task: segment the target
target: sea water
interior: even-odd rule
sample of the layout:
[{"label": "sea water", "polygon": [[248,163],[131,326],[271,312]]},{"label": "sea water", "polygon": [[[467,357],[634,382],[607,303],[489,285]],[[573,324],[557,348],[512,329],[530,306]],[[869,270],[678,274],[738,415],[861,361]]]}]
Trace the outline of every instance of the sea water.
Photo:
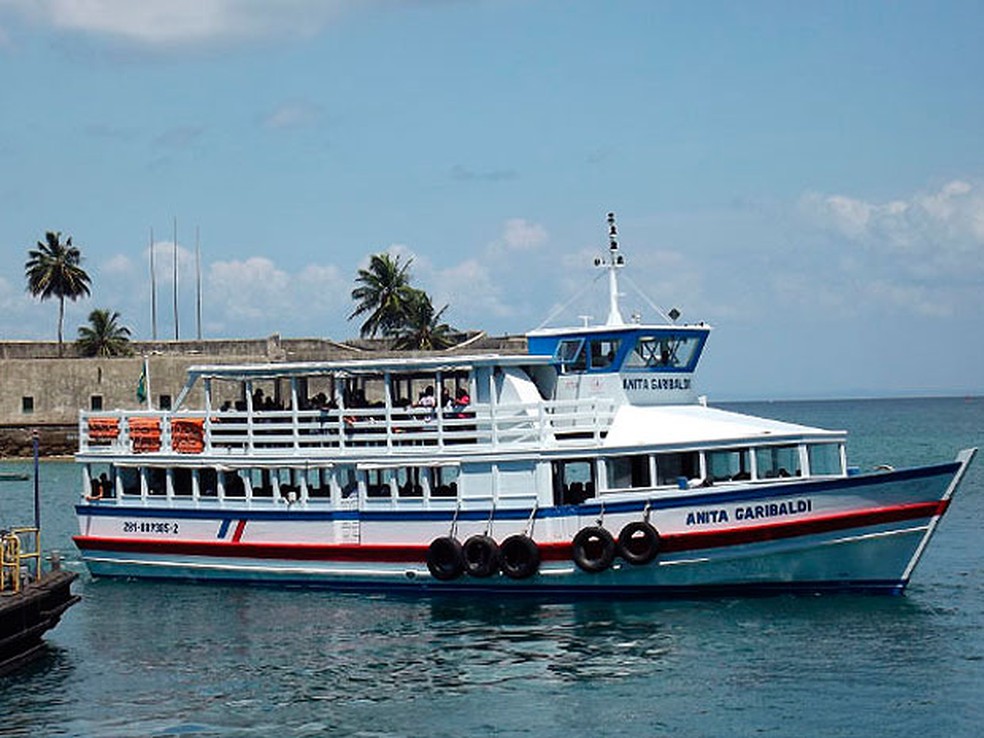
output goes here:
[{"label": "sea water", "polygon": [[[659,601],[556,601],[487,595],[471,597],[366,596],[290,589],[94,580],[84,575],[74,587],[84,598],[48,636],[44,658],[14,675],[0,678],[0,736],[656,736],[980,736],[984,726],[984,461],[977,459],[903,597],[839,595]],[[963,447],[984,445],[984,398],[733,404],[731,409],[850,432],[849,463],[866,469],[885,462],[898,467],[949,460]],[[72,569],[83,570],[71,542],[80,472],[71,463],[45,462],[41,469],[45,549],[58,548]],[[0,523],[7,525],[31,519],[32,482],[0,482]],[[30,471],[30,464],[6,463],[0,471]]]}]

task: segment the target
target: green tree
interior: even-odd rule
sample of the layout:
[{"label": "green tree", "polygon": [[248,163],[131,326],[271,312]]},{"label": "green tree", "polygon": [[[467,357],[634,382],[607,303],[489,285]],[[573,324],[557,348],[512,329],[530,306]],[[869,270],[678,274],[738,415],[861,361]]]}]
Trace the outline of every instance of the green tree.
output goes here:
[{"label": "green tree", "polygon": [[394,348],[402,350],[441,350],[454,345],[454,329],[440,320],[449,306],[446,305],[436,312],[430,297],[426,292],[414,289],[408,303],[403,324],[394,331],[395,339]]},{"label": "green tree", "polygon": [[90,294],[90,277],[81,266],[81,251],[73,246],[71,237],[61,244],[61,232],[47,231],[44,242],[37,242],[37,249],[29,249],[25,270],[29,292],[42,301],[56,296],[59,300],[58,337],[59,357],[63,352],[64,303],[66,298],[74,301],[79,298]]},{"label": "green tree", "polygon": [[119,324],[120,316],[118,312],[101,309],[94,309],[88,317],[89,326],[79,326],[76,344],[83,355],[91,357],[98,356],[103,357],[124,356],[132,354],[129,339],[131,333],[128,327]]},{"label": "green tree", "polygon": [[360,269],[356,281],[358,285],[351,293],[351,298],[357,302],[357,306],[350,316],[349,320],[368,313],[368,317],[360,328],[360,336],[365,337],[374,337],[380,334],[386,336],[394,334],[405,321],[409,303],[415,290],[411,287],[409,269],[413,259],[401,264],[399,256],[392,257],[388,254],[383,253],[371,255],[369,269]]}]

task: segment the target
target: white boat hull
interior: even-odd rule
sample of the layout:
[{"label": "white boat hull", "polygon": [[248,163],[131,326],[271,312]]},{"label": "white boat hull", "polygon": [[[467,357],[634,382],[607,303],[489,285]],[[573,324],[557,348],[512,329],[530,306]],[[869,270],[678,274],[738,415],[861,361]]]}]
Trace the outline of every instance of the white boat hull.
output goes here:
[{"label": "white boat hull", "polygon": [[[844,478],[726,486],[697,490],[660,491],[617,500],[543,509],[471,510],[377,507],[337,511],[310,505],[244,504],[239,508],[169,500],[128,504],[118,500],[91,501],[77,506],[81,533],[74,539],[94,576],[222,581],[364,590],[483,591],[660,596],[744,592],[857,590],[901,593],[974,454],[966,450],[953,463]],[[464,575],[445,582],[434,577],[427,565],[428,546],[434,539],[452,534],[460,540],[485,533],[498,541],[525,532],[537,543],[542,560],[536,575],[515,580],[500,573],[481,578]],[[572,541],[579,530],[598,524],[616,536],[623,526],[647,518],[660,534],[659,553],[652,562],[636,566],[620,558],[597,574],[580,569],[571,558]]]}]

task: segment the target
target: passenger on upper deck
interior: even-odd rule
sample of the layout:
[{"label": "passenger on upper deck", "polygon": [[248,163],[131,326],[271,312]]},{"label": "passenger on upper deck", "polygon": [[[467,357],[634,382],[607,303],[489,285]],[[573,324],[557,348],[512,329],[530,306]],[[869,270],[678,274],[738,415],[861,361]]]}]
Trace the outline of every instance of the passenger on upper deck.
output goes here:
[{"label": "passenger on upper deck", "polygon": [[470,397],[467,390],[462,387],[458,387],[456,391],[456,400],[454,406],[454,410],[458,418],[465,417],[465,409],[470,403]]}]

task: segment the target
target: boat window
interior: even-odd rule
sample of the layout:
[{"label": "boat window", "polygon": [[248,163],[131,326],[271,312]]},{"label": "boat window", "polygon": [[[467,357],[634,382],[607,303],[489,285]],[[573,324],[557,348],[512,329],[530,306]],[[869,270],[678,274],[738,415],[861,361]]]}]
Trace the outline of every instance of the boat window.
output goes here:
[{"label": "boat window", "polygon": [[106,498],[115,497],[115,480],[116,470],[113,466],[106,464],[92,464],[87,466],[89,484],[89,489],[87,493],[91,496],[97,498]]},{"label": "boat window", "polygon": [[225,497],[237,498],[241,498],[246,496],[244,476],[242,471],[227,471],[223,473],[223,493]]},{"label": "boat window", "polygon": [[[217,497],[218,493],[218,474],[217,470],[210,468],[202,468],[198,470],[198,488],[200,497]],[[175,491],[177,494],[177,476],[175,482],[176,487]]]},{"label": "boat window", "polygon": [[250,480],[252,495],[254,497],[273,497],[273,488],[271,478],[270,470],[266,469],[250,469]]},{"label": "boat window", "polygon": [[420,479],[422,470],[418,467],[402,467],[396,470],[396,476],[398,495],[401,497],[422,497],[423,491]]},{"label": "boat window", "polygon": [[330,497],[330,469],[313,468],[307,470],[306,476],[308,496],[312,498],[325,498]]},{"label": "boat window", "polygon": [[366,490],[366,496],[370,498],[387,498],[391,497],[391,491],[390,481],[394,475],[392,469],[370,469],[365,470]]},{"label": "boat window", "polygon": [[337,469],[336,474],[336,478],[340,489],[341,497],[344,499],[357,495],[358,491],[358,476],[355,468],[351,466],[342,466]]},{"label": "boat window", "polygon": [[624,365],[627,369],[690,369],[702,340],[700,336],[685,336],[668,334],[664,335],[639,336],[633,349],[626,358]]},{"label": "boat window", "polygon": [[810,475],[842,475],[840,444],[824,443],[822,444],[811,444],[807,445]]},{"label": "boat window", "polygon": [[458,486],[459,468],[455,466],[446,466],[444,467],[432,467],[430,471],[431,497],[448,497],[453,498],[457,496],[458,492]]},{"label": "boat window", "polygon": [[656,454],[657,478],[658,486],[678,485],[681,478],[688,480],[700,478],[700,461],[698,452],[686,452],[682,453]]},{"label": "boat window", "polygon": [[590,346],[591,368],[595,370],[607,368],[613,365],[618,351],[619,341],[615,339],[595,339],[590,342]]},{"label": "boat window", "polygon": [[554,497],[555,505],[564,505],[579,504],[595,496],[594,462],[588,459],[570,460],[552,462]]},{"label": "boat window", "polygon": [[147,476],[148,495],[166,495],[166,469],[154,467],[150,467],[146,469]]},{"label": "boat window", "polygon": [[649,457],[645,455],[634,455],[609,458],[605,461],[607,489],[612,490],[646,487],[650,486],[651,482]]},{"label": "boat window", "polygon": [[560,341],[556,353],[556,359],[561,365],[562,371],[582,371],[586,369],[587,363],[586,355],[583,349],[584,339],[568,339]]},{"label": "boat window", "polygon": [[185,468],[172,468],[172,484],[174,496],[191,496],[193,492],[192,470]]},{"label": "boat window", "polygon": [[733,449],[729,450],[710,451],[706,453],[706,460],[707,478],[713,482],[751,480],[751,465],[749,449]]},{"label": "boat window", "polygon": [[760,447],[755,450],[756,458],[757,476],[761,479],[782,478],[801,475],[800,455],[798,446],[790,445],[788,446],[780,446]]},{"label": "boat window", "polygon": [[300,495],[300,482],[298,470],[288,468],[284,468],[279,470],[277,475],[279,492],[280,497],[291,502],[296,501]]},{"label": "boat window", "polygon": [[133,495],[137,496],[141,495],[140,469],[133,467],[118,467],[118,473],[121,479],[122,493],[125,495]]}]

